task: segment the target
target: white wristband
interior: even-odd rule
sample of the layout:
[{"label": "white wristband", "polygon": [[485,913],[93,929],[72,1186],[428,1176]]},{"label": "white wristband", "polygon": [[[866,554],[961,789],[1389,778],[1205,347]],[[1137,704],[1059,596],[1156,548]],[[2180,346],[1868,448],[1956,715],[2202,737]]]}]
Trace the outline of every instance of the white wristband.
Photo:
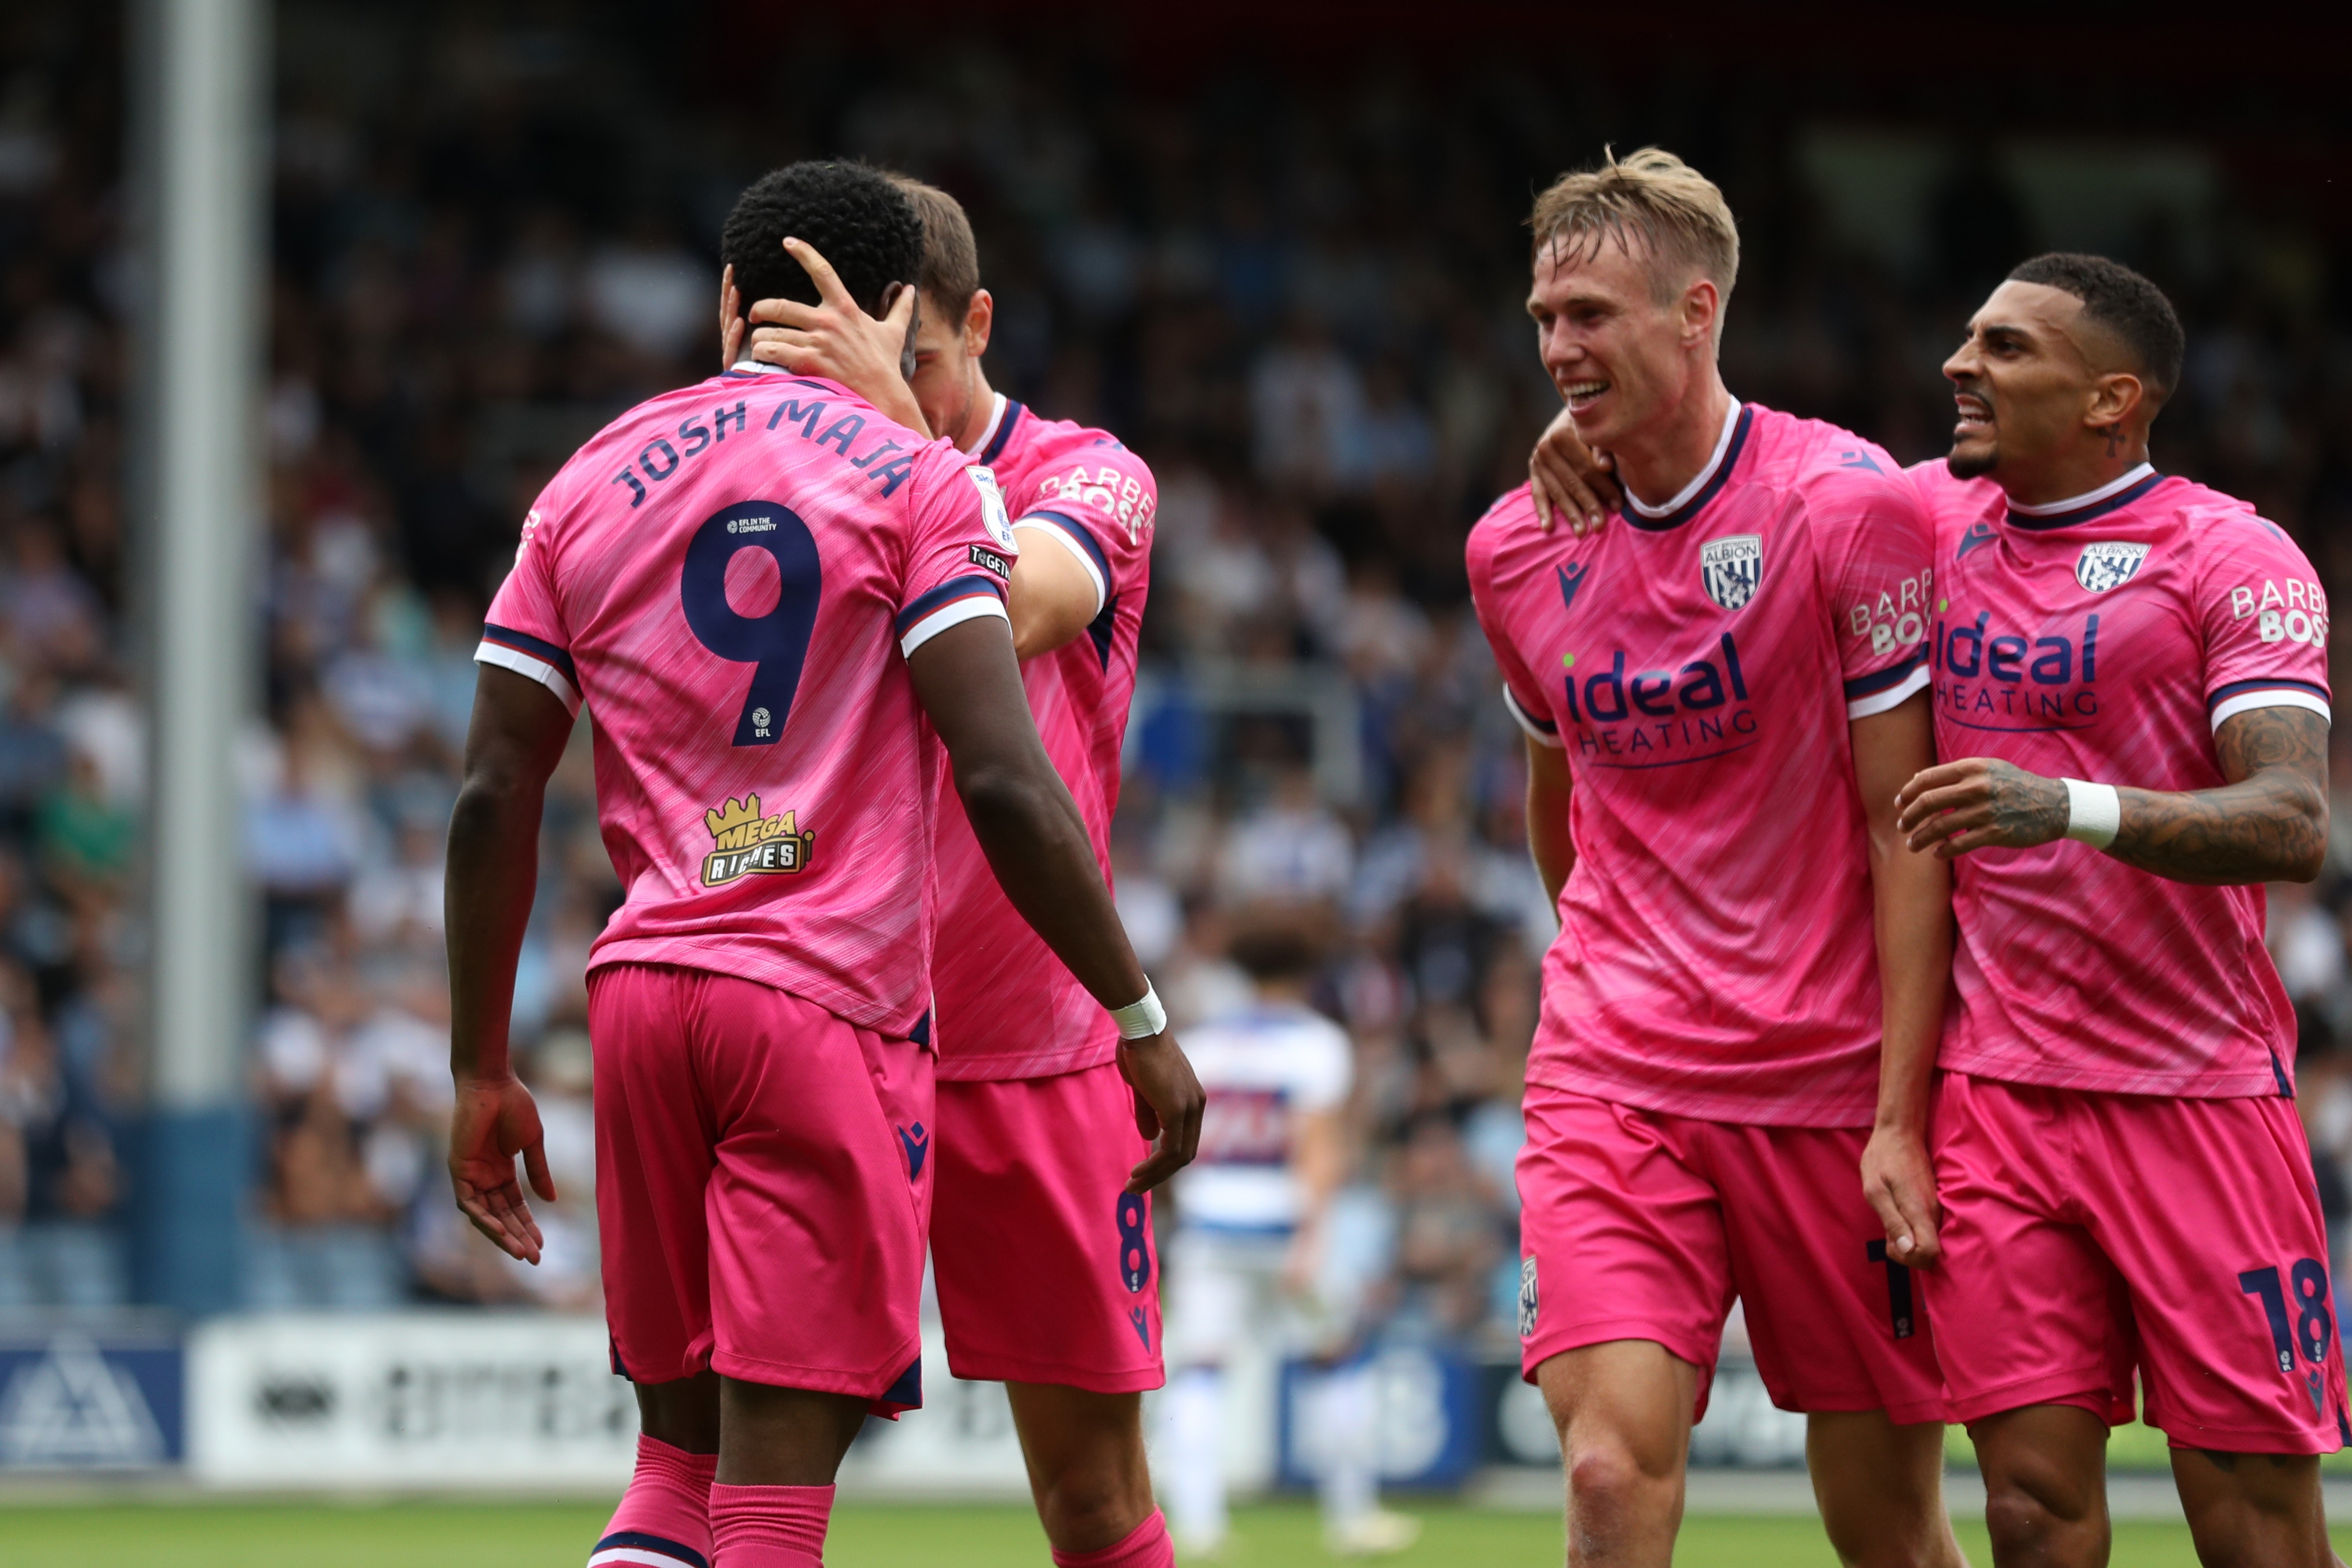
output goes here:
[{"label": "white wristband", "polygon": [[1167,1013],[1147,977],[1147,990],[1139,1000],[1123,1007],[1110,1009],[1111,1016],[1118,1025],[1122,1040],[1132,1040],[1155,1037],[1164,1031],[1167,1026]]},{"label": "white wristband", "polygon": [[2066,778],[2063,779],[2069,796],[2069,816],[2064,836],[2100,850],[2112,844],[2120,828],[2120,802],[2115,787]]}]

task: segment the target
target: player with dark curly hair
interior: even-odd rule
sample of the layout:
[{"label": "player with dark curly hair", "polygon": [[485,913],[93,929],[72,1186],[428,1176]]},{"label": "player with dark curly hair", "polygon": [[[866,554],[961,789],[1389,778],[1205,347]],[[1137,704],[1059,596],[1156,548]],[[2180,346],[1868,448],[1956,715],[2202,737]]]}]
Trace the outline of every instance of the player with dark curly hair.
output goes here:
[{"label": "player with dark curly hair", "polygon": [[[940,1034],[931,1268],[949,1368],[960,1379],[1003,1381],[1053,1561],[1092,1568],[1170,1568],[1174,1548],[1155,1504],[1142,1424],[1142,1392],[1163,1384],[1158,1265],[1148,1196],[1133,1179],[1143,1147],[1120,1062],[1122,1028],[1016,920],[963,818],[944,801],[934,846],[942,934],[932,977]],[[727,362],[841,381],[883,407],[911,397],[920,420],[995,476],[1020,542],[1006,600],[1034,716],[1106,868],[1149,582],[1158,487],[1148,465],[1108,432],[1045,416],[992,389],[982,365],[993,319],[968,216],[948,192],[894,174],[923,222],[923,254],[913,369],[900,364],[908,336],[893,317],[877,321],[843,284],[819,307],[764,296],[759,276],[731,273],[757,333],[740,342],[732,308],[721,311]],[[793,239],[794,253],[823,283],[826,262]]]},{"label": "player with dark curly hair", "polygon": [[785,238],[800,238],[824,256],[850,298],[872,316],[886,316],[898,296],[893,287],[915,284],[923,264],[922,223],[908,195],[883,172],[856,162],[804,161],[772,171],[743,191],[726,220],[721,234],[720,253],[743,299],[790,298],[813,306],[820,302],[818,286],[808,271],[782,247]]},{"label": "player with dark curly hair", "polygon": [[[920,1405],[919,1309],[935,1146],[932,938],[941,921],[933,866],[942,743],[962,813],[1011,908],[1102,1009],[1159,1019],[1118,1048],[1149,1150],[1131,1176],[1139,1194],[1192,1157],[1203,1099],[1121,929],[1090,838],[1032,721],[1004,602],[1017,544],[993,474],[837,382],[744,367],[649,399],[593,436],[542,491],[490,613],[446,871],[455,1109],[449,1165],[459,1208],[510,1256],[535,1263],[542,1248],[513,1165],[551,1202],[537,1111],[509,1065],[507,1030],[517,959],[531,904],[544,788],[583,703],[595,711],[599,824],[627,894],[591,952],[587,989],[596,1077],[597,1216],[614,1366],[635,1382],[643,1427],[635,1477],[589,1563],[673,1568],[819,1568],[836,1465],[866,1417]],[[806,162],[771,173],[747,191],[724,228],[728,260],[763,287],[895,309],[901,354],[913,319],[922,233],[908,198],[871,168]],[[839,265],[803,267],[786,245],[819,244]]]}]

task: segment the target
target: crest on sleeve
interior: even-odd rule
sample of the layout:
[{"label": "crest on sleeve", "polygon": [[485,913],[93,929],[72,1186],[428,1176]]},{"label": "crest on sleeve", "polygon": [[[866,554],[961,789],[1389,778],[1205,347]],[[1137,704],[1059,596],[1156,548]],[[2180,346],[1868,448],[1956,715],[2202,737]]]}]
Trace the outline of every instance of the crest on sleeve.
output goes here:
[{"label": "crest on sleeve", "polygon": [[1523,1340],[1533,1337],[1537,1328],[1539,1312],[1539,1298],[1537,1258],[1530,1255],[1523,1257],[1520,1274],[1517,1317],[1518,1334]]},{"label": "crest on sleeve", "polygon": [[2106,541],[2087,543],[2078,558],[2075,573],[2080,587],[2094,592],[2105,592],[2129,580],[2137,572],[2150,551],[2149,544]]},{"label": "crest on sleeve", "polygon": [[1700,562],[1703,587],[1710,599],[1726,611],[1738,611],[1753,598],[1760,583],[1762,555],[1760,535],[1730,536],[1705,542],[1701,549]]},{"label": "crest on sleeve", "polygon": [[1018,555],[1018,547],[1013,530],[1007,507],[992,469],[982,465],[971,465],[966,470],[982,497],[984,525],[989,536],[1007,555]]}]

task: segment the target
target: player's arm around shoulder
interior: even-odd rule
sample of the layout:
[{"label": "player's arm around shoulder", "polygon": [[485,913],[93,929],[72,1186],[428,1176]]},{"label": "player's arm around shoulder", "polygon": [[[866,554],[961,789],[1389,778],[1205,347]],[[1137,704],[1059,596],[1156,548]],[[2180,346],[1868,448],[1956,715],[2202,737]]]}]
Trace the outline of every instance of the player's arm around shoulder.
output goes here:
[{"label": "player's arm around shoulder", "polygon": [[1547,533],[1562,521],[1577,538],[1601,530],[1611,513],[1622,505],[1622,491],[1616,479],[1612,457],[1588,448],[1578,434],[1571,413],[1563,405],[1531,449],[1528,465],[1530,489],[1537,528]]},{"label": "player's arm around shoulder", "polygon": [[2139,789],[2115,781],[2046,778],[1995,758],[1967,758],[1927,770],[1905,786],[1902,825],[1912,843],[1948,860],[1984,847],[2031,847],[2070,837],[2150,874],[2209,886],[2315,879],[2324,867],[2328,823],[2327,746],[2331,718],[2325,645],[2327,627],[2325,594],[2306,559],[2274,525],[2248,514],[2216,520],[2195,542],[2200,558],[2191,577],[2192,610],[2202,640],[2215,765],[2225,781],[2220,788],[2179,791]]}]

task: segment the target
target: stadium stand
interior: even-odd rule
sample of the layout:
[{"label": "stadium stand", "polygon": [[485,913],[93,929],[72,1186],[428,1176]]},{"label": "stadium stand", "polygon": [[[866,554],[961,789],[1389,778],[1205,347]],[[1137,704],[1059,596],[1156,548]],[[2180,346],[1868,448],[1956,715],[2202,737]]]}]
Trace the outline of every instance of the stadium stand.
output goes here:
[{"label": "stadium stand", "polygon": [[[1990,157],[1951,157],[1933,127],[1912,138],[1938,162],[1891,241],[1825,207],[1819,175],[1848,146],[1789,101],[1693,91],[1570,100],[1499,50],[1458,73],[1368,66],[1307,80],[1217,69],[1146,90],[1116,55],[929,43],[894,72],[835,56],[804,100],[732,77],[710,93],[683,43],[633,44],[628,26],[454,26],[456,8],[280,6],[268,405],[266,722],[238,739],[248,789],[244,836],[267,942],[256,988],[253,1305],[368,1307],[415,1300],[591,1305],[597,1299],[582,956],[618,892],[595,831],[583,731],[554,783],[516,1028],[568,1199],[547,1215],[549,1266],[526,1271],[479,1244],[449,1205],[437,1142],[448,1095],[438,866],[483,611],[535,488],[578,440],[630,401],[715,368],[716,225],[734,190],[770,162],[836,149],[944,183],[970,206],[999,313],[991,374],[1040,410],[1118,429],[1160,473],[1159,571],[1117,845],[1121,910],[1181,1024],[1235,992],[1219,920],[1236,900],[1276,894],[1328,905],[1340,932],[1319,995],[1356,1040],[1358,1165],[1344,1233],[1395,1332],[1507,1344],[1517,1279],[1513,1182],[1518,1082],[1551,916],[1524,852],[1518,743],[1465,596],[1460,540],[1555,406],[1520,312],[1528,190],[1611,140],[1675,145],[1720,178],[1748,236],[1724,353],[1734,391],[1866,432],[1908,462],[1937,453],[1949,410],[1936,368],[1984,285],[2045,237],[2051,197]],[[123,459],[142,353],[129,335],[118,37],[87,11],[26,6],[0,23],[0,1307],[123,1301],[121,1128],[138,1096],[135,904],[146,775],[128,674],[141,638]],[[2258,500],[2341,586],[2352,559],[2352,251],[2312,216],[2270,204],[2217,152],[2193,201],[2156,180],[2121,251],[2171,288],[2191,329],[2187,383],[2158,431],[2159,464]],[[2352,1086],[2332,1041],[2352,1024],[2344,868],[2273,904],[2277,949],[2306,1017],[2305,1105],[2340,1228]]]}]

